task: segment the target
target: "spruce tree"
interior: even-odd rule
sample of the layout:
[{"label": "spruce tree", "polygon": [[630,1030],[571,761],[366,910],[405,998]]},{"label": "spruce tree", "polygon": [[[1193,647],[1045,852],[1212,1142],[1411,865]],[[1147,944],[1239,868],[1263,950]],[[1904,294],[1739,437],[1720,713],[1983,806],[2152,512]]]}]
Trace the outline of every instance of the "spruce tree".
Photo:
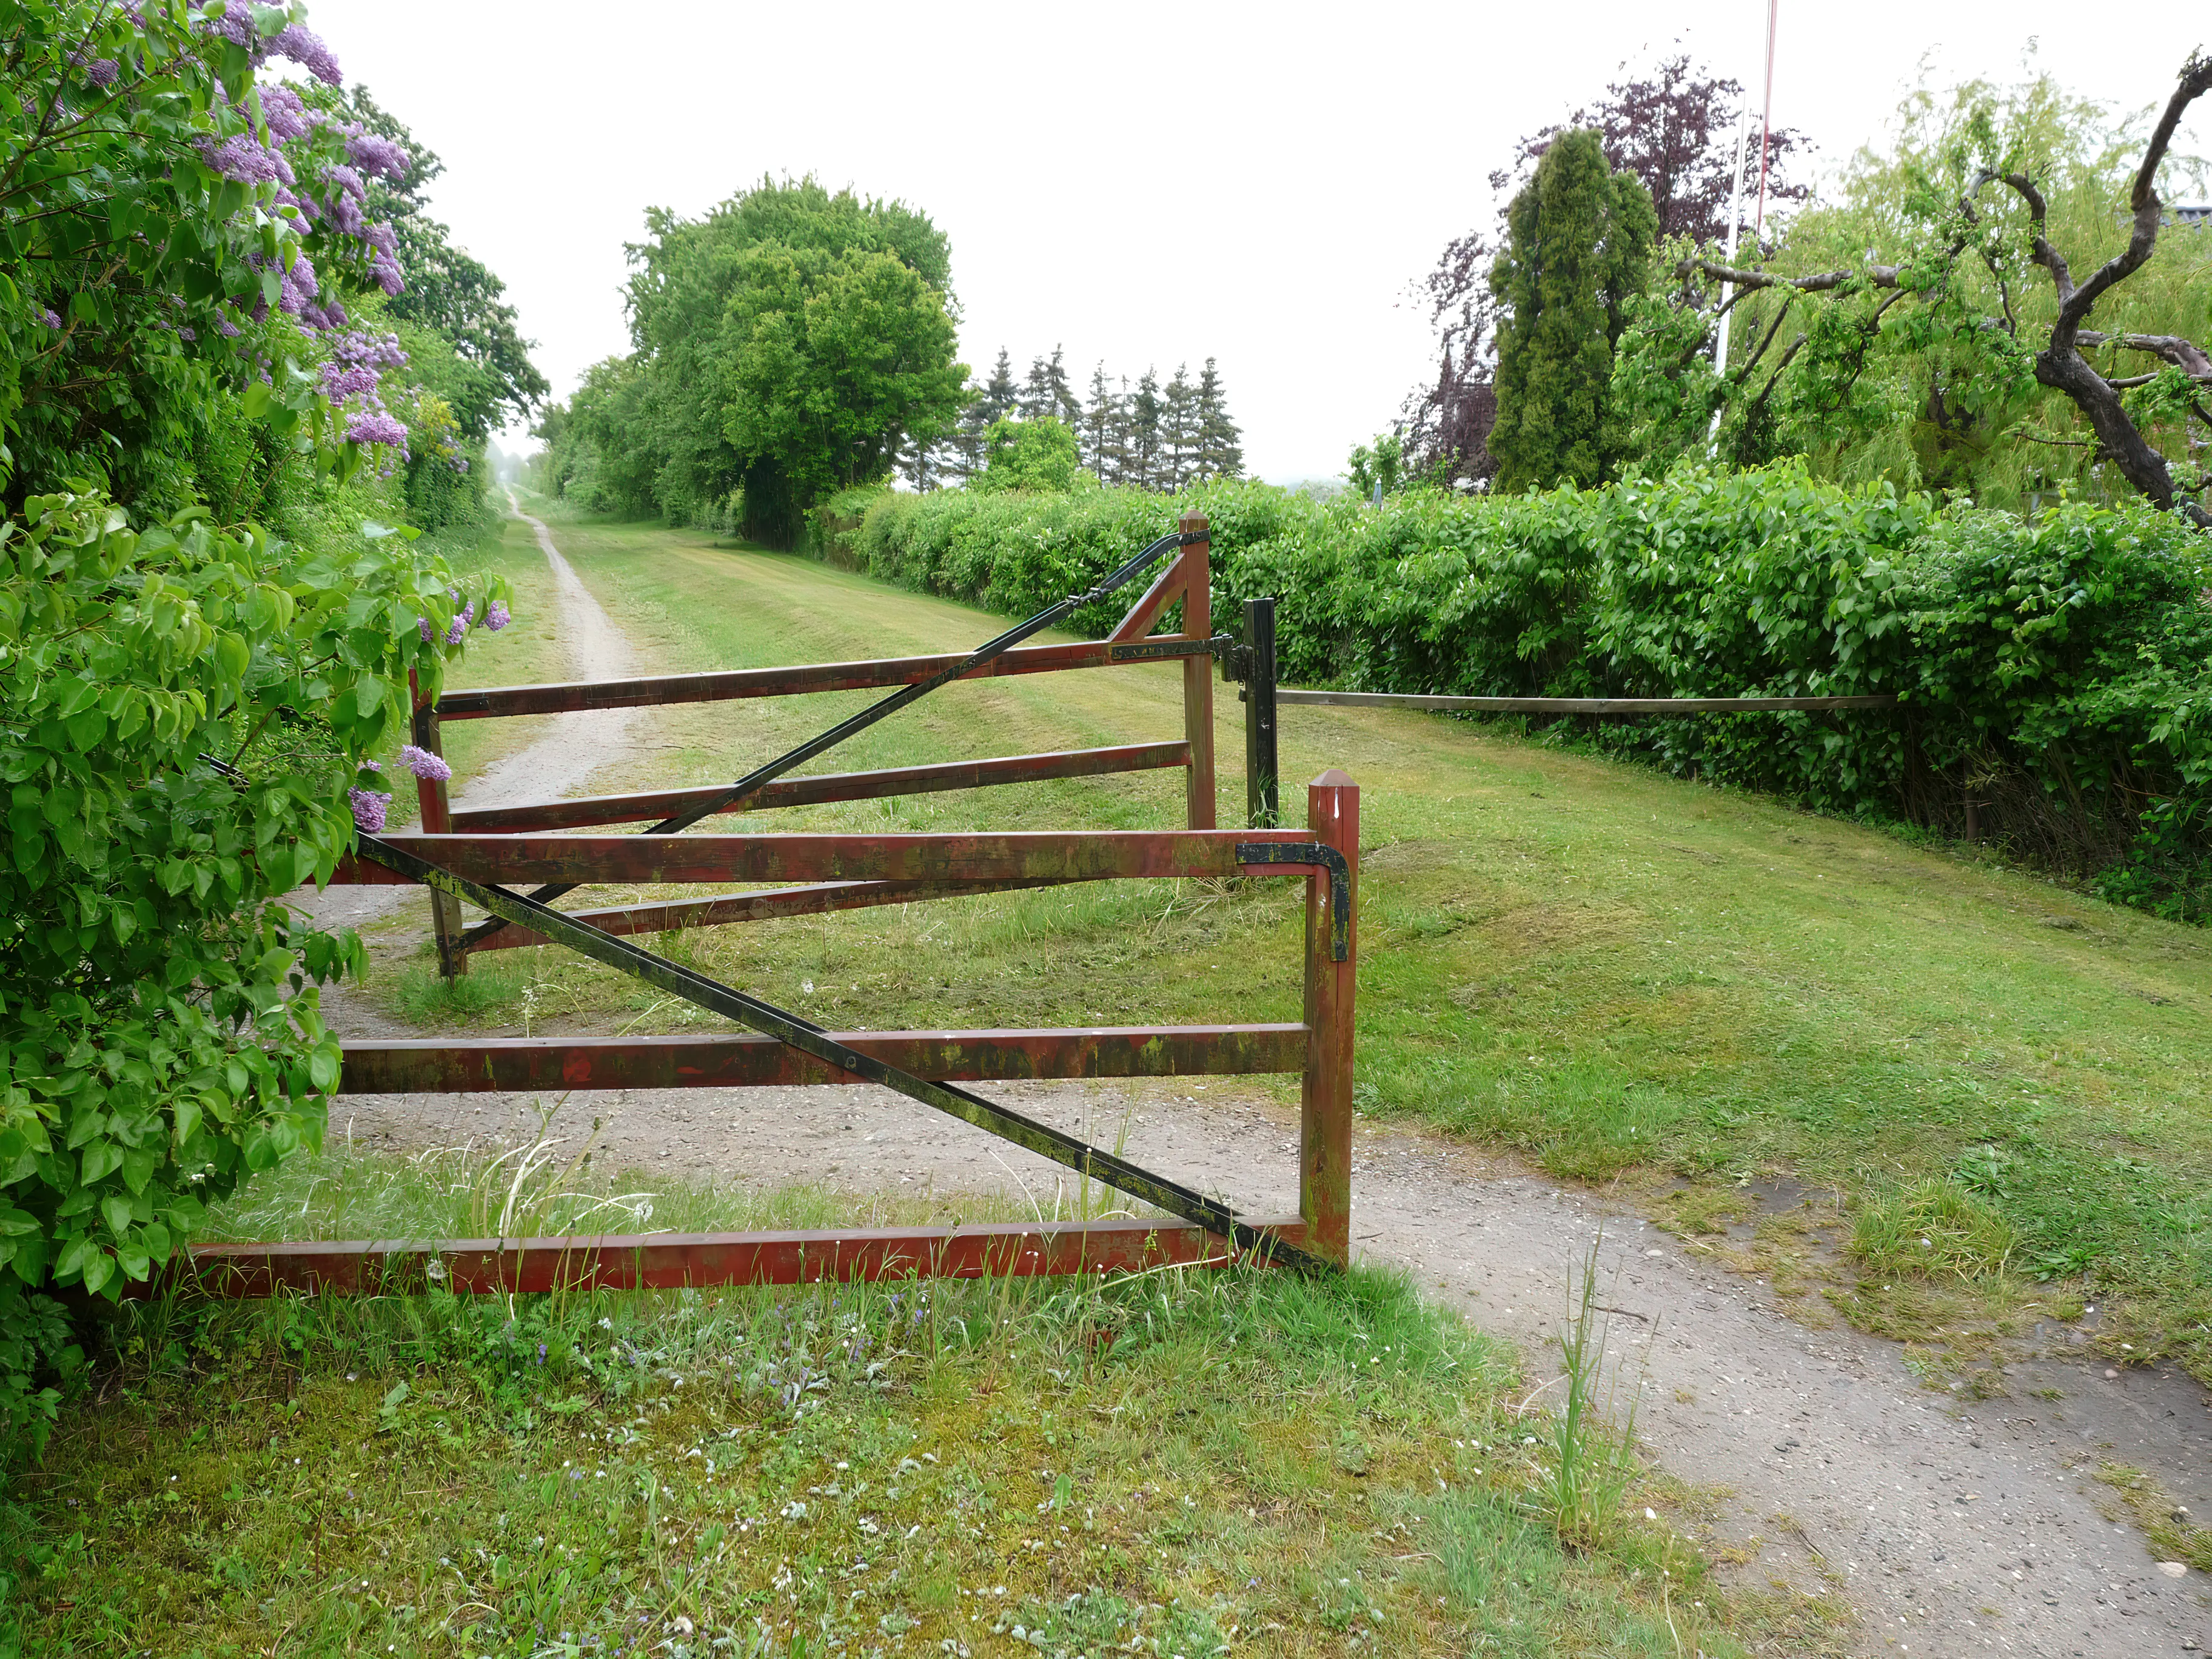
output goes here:
[{"label": "spruce tree", "polygon": [[1091,401],[1077,425],[1084,448],[1083,465],[1103,483],[1115,482],[1119,472],[1113,459],[1121,429],[1120,401],[1107,378],[1102,360],[1095,368],[1091,385]]},{"label": "spruce tree", "polygon": [[1063,362],[1063,347],[1056,343],[1045,368],[1045,382],[1051,405],[1045,413],[1063,421],[1073,428],[1079,426],[1083,417],[1083,408],[1066,376]]},{"label": "spruce tree", "polygon": [[1018,392],[1012,373],[1010,354],[1002,345],[991,379],[982,391],[981,403],[988,414],[982,423],[985,428],[1014,412],[1018,398]]},{"label": "spruce tree", "polygon": [[1057,412],[1057,401],[1051,382],[1051,372],[1044,357],[1041,354],[1033,358],[1022,387],[1017,407],[1019,418],[1024,421],[1035,421],[1050,417]]},{"label": "spruce tree", "polygon": [[1194,476],[1199,446],[1199,428],[1195,390],[1188,376],[1187,365],[1179,365],[1164,395],[1160,447],[1164,460],[1164,478],[1161,487],[1170,492],[1180,490]]},{"label": "spruce tree", "polygon": [[1161,448],[1163,410],[1155,369],[1149,367],[1139,380],[1136,392],[1129,404],[1129,463],[1125,482],[1144,489],[1161,489],[1162,463]]},{"label": "spruce tree", "polygon": [[1197,386],[1196,401],[1199,431],[1197,476],[1203,477],[1237,478],[1243,475],[1243,465],[1241,447],[1241,429],[1226,411],[1225,398],[1215,359],[1208,357]]},{"label": "spruce tree", "polygon": [[1586,129],[1564,134],[1546,151],[1531,181],[1516,195],[1507,212],[1507,240],[1492,268],[1491,284],[1502,313],[1498,334],[1497,419],[1487,445],[1499,465],[1497,489],[1510,491],[1540,489],[1562,483],[1592,487],[1613,477],[1620,458],[1620,432],[1610,416],[1608,391],[1615,343],[1626,325],[1623,302],[1644,285],[1656,239],[1656,217],[1649,190],[1634,173],[1610,172],[1598,133]]}]

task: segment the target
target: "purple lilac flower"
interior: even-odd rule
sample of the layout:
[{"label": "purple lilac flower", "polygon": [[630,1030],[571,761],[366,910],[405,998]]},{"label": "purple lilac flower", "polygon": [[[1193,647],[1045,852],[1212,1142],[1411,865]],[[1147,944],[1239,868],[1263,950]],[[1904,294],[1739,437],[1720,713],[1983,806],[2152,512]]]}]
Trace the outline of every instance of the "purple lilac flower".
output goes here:
[{"label": "purple lilac flower", "polygon": [[249,132],[234,134],[218,143],[211,140],[200,140],[198,146],[207,164],[228,179],[257,184],[278,182],[282,157]]},{"label": "purple lilac flower", "polygon": [[385,828],[391,795],[357,788],[349,790],[349,799],[357,829],[371,834],[380,833]]},{"label": "purple lilac flower", "polygon": [[259,41],[252,23],[249,6],[240,2],[227,4],[225,12],[220,16],[210,15],[200,11],[197,20],[212,34],[252,50],[258,47]]},{"label": "purple lilac flower", "polygon": [[509,609],[504,601],[495,599],[491,601],[487,611],[484,625],[488,631],[495,633],[506,627],[511,619]]},{"label": "purple lilac flower", "polygon": [[364,757],[359,763],[360,769],[380,773],[382,769],[380,762],[372,757]]},{"label": "purple lilac flower", "polygon": [[59,315],[51,308],[43,309],[42,319],[45,325],[51,329],[59,330],[62,326],[62,320]]},{"label": "purple lilac flower", "polygon": [[255,90],[262,118],[272,137],[281,142],[306,137],[316,125],[315,113],[308,110],[300,94],[291,88],[278,82],[258,86]]},{"label": "purple lilac flower", "polygon": [[368,173],[397,181],[405,177],[410,164],[405,150],[393,140],[365,131],[350,134],[347,142],[348,155],[354,162]]},{"label": "purple lilac flower", "polygon": [[300,23],[289,24],[268,43],[264,55],[285,58],[307,70],[313,76],[332,86],[343,85],[343,74],[332,52],[316,33]]},{"label": "purple lilac flower", "polygon": [[432,626],[428,616],[418,618],[418,629],[422,641],[428,644],[432,638]]},{"label": "purple lilac flower", "polygon": [[447,645],[457,645],[460,643],[468,630],[470,622],[464,617],[457,615],[447,629],[444,637]]},{"label": "purple lilac flower", "polygon": [[449,781],[453,775],[449,765],[439,756],[411,744],[403,746],[398,757],[399,763],[408,768],[417,778],[436,781]]},{"label": "purple lilac flower", "polygon": [[365,410],[355,414],[349,423],[345,435],[348,441],[366,445],[386,445],[404,448],[409,433],[404,425],[383,410]]},{"label": "purple lilac flower", "polygon": [[86,78],[91,84],[103,88],[112,86],[117,78],[120,66],[116,59],[100,58],[93,60],[86,68]]}]

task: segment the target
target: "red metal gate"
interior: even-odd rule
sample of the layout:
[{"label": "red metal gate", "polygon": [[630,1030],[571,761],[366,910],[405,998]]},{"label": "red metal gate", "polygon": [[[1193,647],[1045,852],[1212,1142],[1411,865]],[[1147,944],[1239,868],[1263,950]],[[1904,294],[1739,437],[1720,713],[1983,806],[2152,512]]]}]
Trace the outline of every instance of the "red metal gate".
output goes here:
[{"label": "red metal gate", "polygon": [[[441,784],[423,784],[423,834],[368,838],[337,879],[430,884],[447,959],[465,960],[459,903],[464,895],[493,915],[477,949],[555,939],[756,1027],[756,1033],[707,1036],[371,1042],[346,1047],[340,1094],[750,1086],[873,1079],[1014,1140],[1085,1175],[1177,1212],[1158,1219],[956,1228],[470,1240],[416,1247],[371,1241],[202,1246],[192,1253],[204,1284],[227,1295],[359,1289],[436,1279],[461,1291],[650,1287],[922,1275],[1055,1274],[1273,1256],[1316,1266],[1347,1261],[1359,792],[1347,775],[1331,769],[1308,788],[1308,830],[1214,828],[1206,520],[1184,520],[1182,552],[1106,641],[1006,651],[989,672],[1024,672],[1181,657],[1187,729],[1181,743],[791,781],[772,803],[851,799],[1163,764],[1188,766],[1188,829],[1168,831],[915,835],[550,836],[526,833],[631,821],[681,807],[682,791],[455,815]],[[1099,879],[1280,877],[1307,879],[1303,1018],[1296,1023],[1018,1030],[827,1033],[619,939],[620,934]],[[1303,1074],[1297,1215],[1243,1218],[1222,1204],[959,1089],[964,1081],[1289,1073]],[[468,693],[441,698],[421,728],[434,741],[436,720],[908,684],[961,663],[950,657]],[[751,893],[557,913],[503,884],[546,882],[551,893],[595,882],[799,884]],[[1182,633],[1148,638],[1145,632],[1178,596],[1186,606]]]}]

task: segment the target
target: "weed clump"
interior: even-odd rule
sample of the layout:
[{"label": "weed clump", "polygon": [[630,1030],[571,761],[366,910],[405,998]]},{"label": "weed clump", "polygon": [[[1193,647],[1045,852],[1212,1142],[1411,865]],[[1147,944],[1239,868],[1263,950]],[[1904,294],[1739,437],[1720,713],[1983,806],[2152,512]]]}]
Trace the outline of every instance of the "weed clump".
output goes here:
[{"label": "weed clump", "polygon": [[1927,1179],[1869,1200],[1860,1212],[1848,1249],[1865,1272],[1889,1278],[1950,1279],[1968,1282],[2000,1277],[2007,1271],[2020,1242],[2012,1225],[1988,1202],[1956,1179]]}]

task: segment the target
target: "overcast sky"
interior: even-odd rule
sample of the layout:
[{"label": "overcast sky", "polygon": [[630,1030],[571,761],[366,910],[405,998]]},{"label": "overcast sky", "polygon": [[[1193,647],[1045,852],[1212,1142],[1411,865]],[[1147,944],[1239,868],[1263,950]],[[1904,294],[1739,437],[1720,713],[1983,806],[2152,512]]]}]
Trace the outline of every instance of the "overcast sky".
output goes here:
[{"label": "overcast sky", "polygon": [[[589,363],[628,348],[618,291],[647,205],[696,215],[767,174],[805,173],[921,207],[950,235],[965,362],[985,372],[1003,343],[1020,366],[1060,343],[1079,386],[1101,358],[1117,376],[1217,357],[1254,473],[1280,481],[1340,473],[1350,447],[1384,429],[1431,361],[1427,318],[1406,294],[1451,237],[1492,217],[1486,177],[1522,135],[1598,94],[1622,61],[1644,62],[1674,42],[1753,85],[1764,46],[1765,0],[1385,7],[1119,3],[1106,6],[568,3],[553,0],[313,0],[313,20],[345,68],[447,162],[431,199],[458,240],[502,276],[556,396],[567,396]],[[2075,92],[2130,109],[2164,100],[2204,15],[2179,0],[2131,6],[2130,27],[2083,28],[2081,7],[2053,0],[1860,0],[1850,6],[1782,0],[1774,83],[1775,124],[1808,131],[1832,165],[1876,135],[1925,62],[1936,81],[2016,76],[2030,48]]]}]

